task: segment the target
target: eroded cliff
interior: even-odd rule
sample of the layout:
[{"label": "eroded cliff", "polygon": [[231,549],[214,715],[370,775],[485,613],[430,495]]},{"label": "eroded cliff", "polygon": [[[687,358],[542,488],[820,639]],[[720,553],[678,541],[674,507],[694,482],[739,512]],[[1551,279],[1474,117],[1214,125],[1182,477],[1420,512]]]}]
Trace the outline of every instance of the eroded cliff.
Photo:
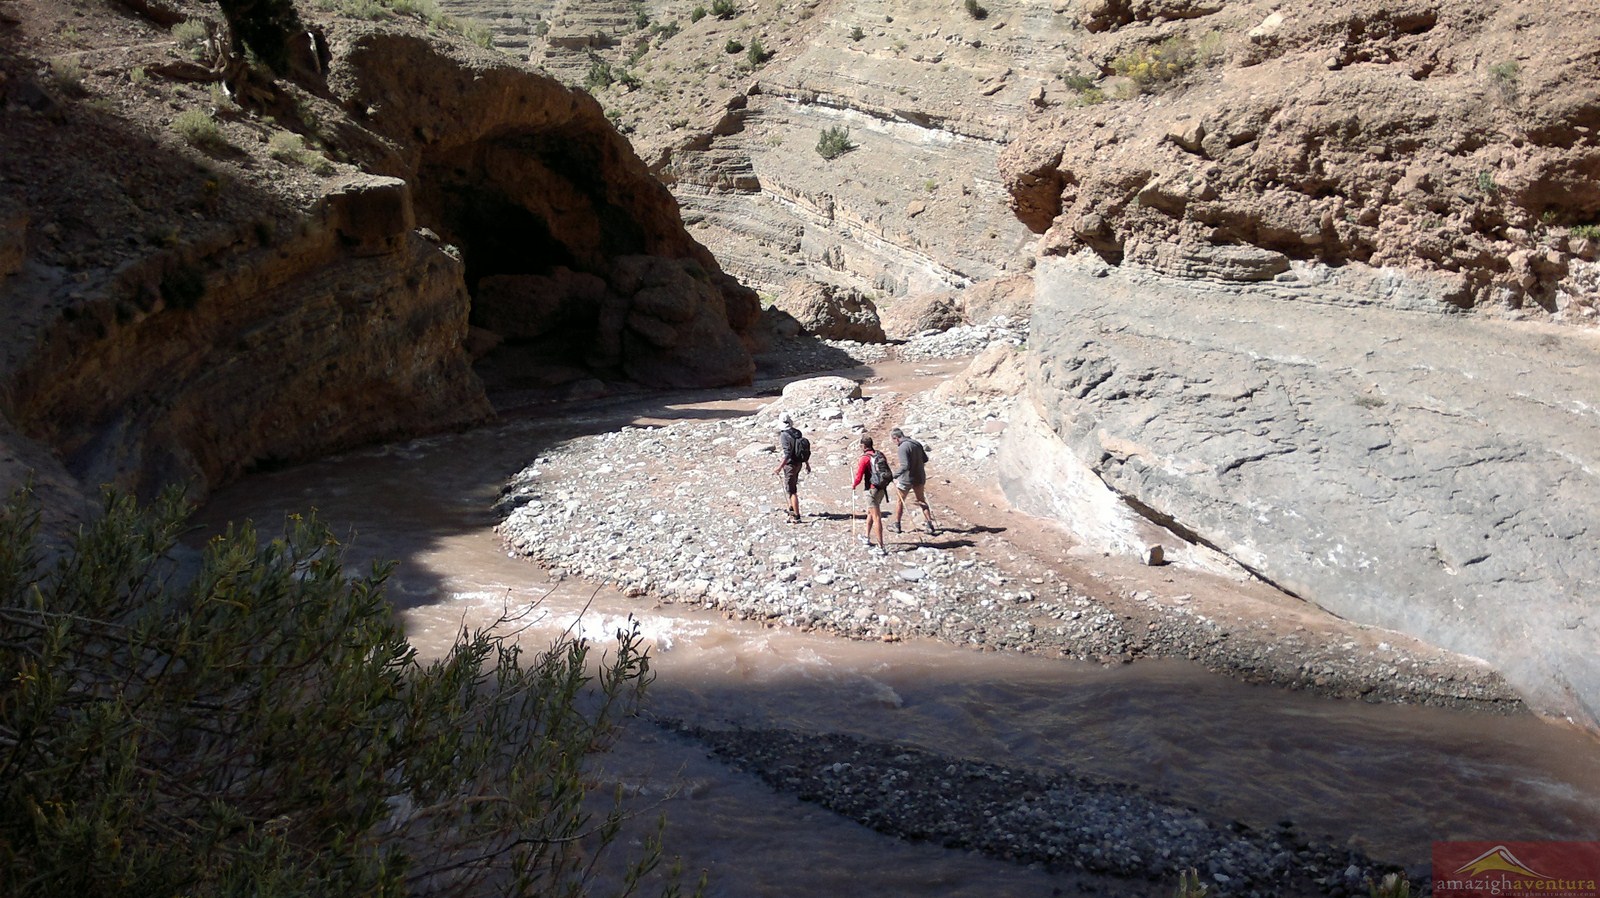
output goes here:
[{"label": "eroded cliff", "polygon": [[[185,48],[162,24],[108,9],[87,14],[40,2],[6,22],[0,66],[0,154],[8,168],[0,193],[0,280],[9,321],[4,347],[5,411],[20,440],[36,440],[47,450],[8,453],[8,479],[51,466],[50,482],[110,483],[143,491],[182,481],[204,490],[255,466],[311,457],[372,440],[468,424],[492,414],[478,370],[507,390],[629,378],[653,385],[686,386],[747,382],[758,301],[684,231],[675,203],[588,96],[402,18],[382,27],[324,20],[332,65],[311,83],[230,78],[201,45]],[[200,20],[215,10],[197,6],[179,12]],[[63,32],[58,17],[71,14],[78,24]]]}]

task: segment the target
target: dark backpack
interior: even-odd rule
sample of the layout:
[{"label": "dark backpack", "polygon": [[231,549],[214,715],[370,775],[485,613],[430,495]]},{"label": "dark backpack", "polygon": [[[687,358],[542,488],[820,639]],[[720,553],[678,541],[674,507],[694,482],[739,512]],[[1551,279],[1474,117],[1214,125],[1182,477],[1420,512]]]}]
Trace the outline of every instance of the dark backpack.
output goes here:
[{"label": "dark backpack", "polygon": [[795,465],[808,464],[811,456],[811,447],[809,441],[797,428],[792,427],[784,432],[783,450],[786,464]]},{"label": "dark backpack", "polygon": [[893,479],[893,472],[884,453],[873,449],[869,477],[869,483],[874,488],[886,488]]}]

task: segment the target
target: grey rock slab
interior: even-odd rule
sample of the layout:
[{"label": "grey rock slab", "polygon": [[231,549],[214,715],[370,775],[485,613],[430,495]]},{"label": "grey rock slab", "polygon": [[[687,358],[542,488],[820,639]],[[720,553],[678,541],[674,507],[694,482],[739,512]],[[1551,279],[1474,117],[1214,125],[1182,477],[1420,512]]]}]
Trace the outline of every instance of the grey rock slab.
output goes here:
[{"label": "grey rock slab", "polygon": [[1591,550],[1600,527],[1600,345],[1592,332],[1435,313],[1318,287],[1287,293],[1273,286],[1220,288],[1115,270],[1097,277],[1066,260],[1046,260],[1037,271],[1029,402],[1066,458],[1052,458],[1048,441],[1034,439],[1021,459],[1010,441],[1001,481],[1014,501],[1053,513],[1071,526],[1074,510],[1099,502],[1080,481],[1080,496],[1063,496],[1017,473],[1049,464],[1082,466],[1121,502],[1189,539],[1214,548],[1266,580],[1349,619],[1402,631],[1490,662],[1537,708],[1600,726],[1600,600],[1600,554]]}]

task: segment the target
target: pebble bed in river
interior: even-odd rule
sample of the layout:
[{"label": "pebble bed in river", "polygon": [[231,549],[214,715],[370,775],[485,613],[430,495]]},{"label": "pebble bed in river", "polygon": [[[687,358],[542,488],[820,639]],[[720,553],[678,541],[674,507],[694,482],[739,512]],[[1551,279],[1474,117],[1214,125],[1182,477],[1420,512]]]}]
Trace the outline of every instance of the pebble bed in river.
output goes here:
[{"label": "pebble bed in river", "polygon": [[878,831],[1064,871],[1075,870],[1146,883],[1115,890],[1124,894],[1169,894],[1178,870],[1195,868],[1216,894],[1281,898],[1290,895],[1366,895],[1366,883],[1388,872],[1357,851],[1306,842],[1288,825],[1263,833],[1237,823],[1220,823],[1197,811],[1161,801],[1132,786],[1101,783],[1070,775],[1013,769],[969,759],[944,757],[914,747],[835,734],[821,735],[780,730],[717,730],[679,725],[680,729],[707,744],[714,755],[757,775],[773,787],[821,805]]}]

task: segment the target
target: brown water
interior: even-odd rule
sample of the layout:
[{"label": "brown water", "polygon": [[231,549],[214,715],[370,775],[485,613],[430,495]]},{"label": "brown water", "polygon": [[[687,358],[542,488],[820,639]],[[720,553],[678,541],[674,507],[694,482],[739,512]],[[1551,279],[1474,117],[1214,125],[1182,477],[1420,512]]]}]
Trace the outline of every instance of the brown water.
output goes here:
[{"label": "brown water", "polygon": [[[1337,701],[1238,683],[1174,661],[1112,667],[978,652],[931,642],[865,643],[764,627],[685,607],[657,607],[576,582],[551,583],[534,564],[507,556],[493,531],[492,505],[501,483],[549,445],[637,420],[740,415],[755,405],[748,397],[710,395],[683,407],[620,405],[563,418],[526,418],[467,433],[392,445],[250,478],[215,495],[201,517],[214,525],[250,516],[269,528],[286,513],[315,509],[341,533],[354,533],[352,557],[399,559],[390,594],[420,650],[442,652],[459,628],[538,601],[545,620],[527,638],[542,640],[571,625],[602,638],[632,614],[651,638],[659,675],[649,701],[656,714],[710,724],[768,725],[913,742],[934,751],[1139,784],[1164,791],[1179,801],[1264,828],[1291,819],[1307,834],[1361,847],[1380,861],[1425,864],[1431,840],[1600,839],[1600,742],[1529,716],[1505,717]],[[1042,871],[931,846],[904,844],[782,795],[711,760],[693,743],[643,723],[633,726],[608,764],[612,775],[650,794],[680,788],[666,803],[670,845],[692,870],[709,869],[712,896],[906,895],[973,896],[1050,895],[1061,881]]]}]

